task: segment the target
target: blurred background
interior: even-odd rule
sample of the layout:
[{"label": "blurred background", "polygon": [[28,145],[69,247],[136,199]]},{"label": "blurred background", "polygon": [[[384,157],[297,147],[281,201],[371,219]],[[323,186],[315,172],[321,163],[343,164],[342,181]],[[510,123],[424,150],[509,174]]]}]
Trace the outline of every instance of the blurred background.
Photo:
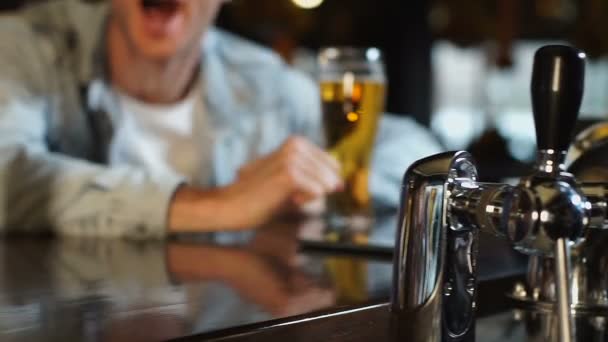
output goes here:
[{"label": "blurred background", "polygon": [[[467,149],[477,158],[482,180],[497,180],[524,174],[535,156],[534,128],[530,108],[529,86],[533,54],[539,46],[555,42],[571,44],[585,50],[589,57],[584,98],[579,129],[607,117],[608,106],[608,1],[604,0],[354,0],[233,0],[224,7],[217,25],[277,50],[289,64],[315,77],[315,55],[320,47],[331,45],[377,46],[384,54],[389,84],[387,111],[410,116],[430,128],[447,149]],[[0,9],[7,10],[38,1],[2,0]]]}]

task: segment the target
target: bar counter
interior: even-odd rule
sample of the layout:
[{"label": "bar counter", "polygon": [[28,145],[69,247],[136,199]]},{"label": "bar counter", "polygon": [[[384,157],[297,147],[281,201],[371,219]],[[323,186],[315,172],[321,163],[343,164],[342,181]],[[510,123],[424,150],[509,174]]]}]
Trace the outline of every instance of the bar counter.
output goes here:
[{"label": "bar counter", "polygon": [[[151,341],[173,339],[199,341],[212,339],[231,340],[270,340],[303,339],[346,341],[391,339],[389,326],[391,319],[387,305],[392,279],[392,245],[396,219],[391,215],[378,219],[370,231],[349,231],[330,229],[321,220],[295,220],[275,222],[251,232],[203,234],[181,236],[165,241],[138,241],[36,237],[6,237],[0,241],[0,341]],[[526,261],[501,242],[485,236],[480,243],[480,272],[479,309],[482,316],[505,315],[510,309],[504,295],[523,274]]]}]

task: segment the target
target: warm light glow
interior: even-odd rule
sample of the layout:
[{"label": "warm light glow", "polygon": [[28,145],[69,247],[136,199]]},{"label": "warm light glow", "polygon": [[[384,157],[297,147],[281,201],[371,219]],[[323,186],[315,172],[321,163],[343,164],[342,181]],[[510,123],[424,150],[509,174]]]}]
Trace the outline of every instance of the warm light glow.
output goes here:
[{"label": "warm light glow", "polygon": [[363,90],[361,84],[355,84],[352,91],[352,96],[351,98],[353,102],[359,102],[361,99]]},{"label": "warm light glow", "polygon": [[297,6],[301,8],[307,9],[311,9],[315,8],[319,6],[323,3],[324,0],[292,0],[293,3]]},{"label": "warm light glow", "polygon": [[359,114],[355,112],[349,112],[346,117],[349,122],[354,122],[358,120],[359,118]]}]

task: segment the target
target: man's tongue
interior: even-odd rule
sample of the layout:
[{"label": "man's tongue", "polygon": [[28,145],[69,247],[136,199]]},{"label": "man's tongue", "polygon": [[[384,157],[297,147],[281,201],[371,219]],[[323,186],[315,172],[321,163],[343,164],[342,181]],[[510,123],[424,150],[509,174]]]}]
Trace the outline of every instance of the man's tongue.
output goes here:
[{"label": "man's tongue", "polygon": [[148,28],[155,34],[160,34],[167,33],[167,31],[171,31],[172,22],[173,22],[176,14],[178,14],[181,4],[180,0],[141,0],[141,4]]}]

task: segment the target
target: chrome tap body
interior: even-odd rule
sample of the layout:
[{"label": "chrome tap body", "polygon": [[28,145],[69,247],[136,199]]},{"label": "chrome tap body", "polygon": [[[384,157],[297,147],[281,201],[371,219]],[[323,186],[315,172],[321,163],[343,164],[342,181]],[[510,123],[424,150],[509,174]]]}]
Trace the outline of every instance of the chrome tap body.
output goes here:
[{"label": "chrome tap body", "polygon": [[566,172],[564,162],[583,94],[585,53],[571,47],[552,45],[537,50],[532,77],[532,101],[539,151],[534,173],[514,185],[479,182],[474,160],[467,152],[446,152],[417,161],[406,172],[403,180],[400,219],[397,229],[392,298],[391,302],[394,330],[409,341],[474,341],[476,297],[476,271],[477,237],[480,230],[505,238],[520,252],[554,258],[554,285],[557,301],[555,308],[559,323],[561,341],[571,341],[574,335],[571,321],[569,281],[569,247],[578,244],[587,229],[606,227],[606,184],[579,185],[571,174]]}]

